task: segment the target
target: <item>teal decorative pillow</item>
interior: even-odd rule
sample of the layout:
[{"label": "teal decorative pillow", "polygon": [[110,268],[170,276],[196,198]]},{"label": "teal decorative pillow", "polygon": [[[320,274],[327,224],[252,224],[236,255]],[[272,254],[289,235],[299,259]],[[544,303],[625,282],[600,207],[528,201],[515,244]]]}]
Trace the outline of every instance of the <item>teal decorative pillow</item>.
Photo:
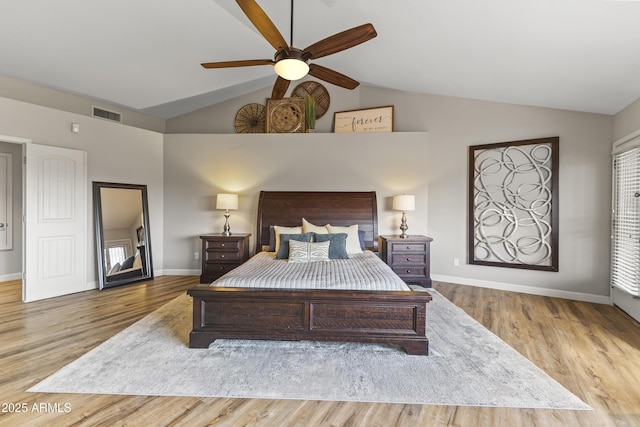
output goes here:
[{"label": "teal decorative pillow", "polygon": [[295,262],[299,263],[306,262],[329,262],[329,249],[330,243],[329,241],[316,243],[301,242],[290,239],[289,244],[290,249],[289,254],[289,262]]},{"label": "teal decorative pillow", "polygon": [[311,242],[314,233],[306,233],[304,234],[280,234],[279,245],[278,251],[276,255],[276,259],[284,259],[288,258],[290,250],[290,241],[292,240],[304,242]]},{"label": "teal decorative pillow", "polygon": [[329,251],[329,259],[347,259],[348,255],[346,249],[347,233],[338,233],[336,234],[315,234],[315,242],[323,242],[328,241],[330,242]]}]

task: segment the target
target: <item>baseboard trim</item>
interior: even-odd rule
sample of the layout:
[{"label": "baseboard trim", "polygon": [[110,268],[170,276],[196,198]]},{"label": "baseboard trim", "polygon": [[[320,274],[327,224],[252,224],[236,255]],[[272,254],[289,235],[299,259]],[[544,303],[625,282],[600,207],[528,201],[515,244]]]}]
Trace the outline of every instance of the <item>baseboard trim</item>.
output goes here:
[{"label": "baseboard trim", "polygon": [[187,276],[200,276],[201,272],[200,269],[166,269],[162,271],[162,275]]},{"label": "baseboard trim", "polygon": [[610,297],[606,296],[544,288],[522,285],[498,282],[442,275],[432,274],[431,277],[433,281],[447,282],[462,285],[474,286],[530,294],[567,299],[586,302],[611,305]]},{"label": "baseboard trim", "polygon": [[22,278],[22,273],[14,273],[10,274],[0,275],[0,282],[10,281],[17,280],[21,280]]}]

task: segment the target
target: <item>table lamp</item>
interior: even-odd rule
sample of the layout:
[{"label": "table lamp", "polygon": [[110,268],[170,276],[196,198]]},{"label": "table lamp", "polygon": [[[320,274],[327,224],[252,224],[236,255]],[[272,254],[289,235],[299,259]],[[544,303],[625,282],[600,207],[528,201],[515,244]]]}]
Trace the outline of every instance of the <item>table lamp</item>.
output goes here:
[{"label": "table lamp", "polygon": [[400,227],[401,231],[400,238],[406,238],[410,237],[405,233],[408,228],[406,220],[406,211],[415,211],[415,195],[401,195],[397,195],[393,197],[393,203],[392,208],[395,210],[402,211],[402,218]]},{"label": "table lamp", "polygon": [[238,194],[226,194],[222,193],[217,195],[216,204],[216,209],[224,209],[225,211],[224,218],[225,216],[225,221],[224,230],[222,234],[226,236],[230,236],[231,235],[229,223],[229,219],[230,215],[229,210],[238,210]]}]

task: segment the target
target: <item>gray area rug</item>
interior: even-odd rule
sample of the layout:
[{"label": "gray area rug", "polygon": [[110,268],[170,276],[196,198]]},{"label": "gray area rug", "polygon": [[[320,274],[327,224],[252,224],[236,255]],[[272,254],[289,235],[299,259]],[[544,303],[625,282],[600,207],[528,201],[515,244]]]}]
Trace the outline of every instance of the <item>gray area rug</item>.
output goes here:
[{"label": "gray area rug", "polygon": [[427,305],[427,332],[430,343],[430,356],[409,356],[394,346],[377,344],[218,340],[207,349],[188,349],[188,337],[191,327],[191,298],[185,294],[165,305],[28,390],[35,392],[253,398],[377,402],[466,406],[477,406],[587,410],[592,409],[500,339],[434,290],[433,301]]}]

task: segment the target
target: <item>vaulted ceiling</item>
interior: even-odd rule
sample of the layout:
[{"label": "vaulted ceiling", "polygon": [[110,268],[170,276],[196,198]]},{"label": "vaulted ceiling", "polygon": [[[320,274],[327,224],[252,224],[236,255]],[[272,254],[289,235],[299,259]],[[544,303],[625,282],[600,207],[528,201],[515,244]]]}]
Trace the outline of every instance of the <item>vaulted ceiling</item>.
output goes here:
[{"label": "vaulted ceiling", "polygon": [[[640,96],[640,1],[546,0],[315,0],[295,1],[293,44],[300,49],[335,33],[370,21],[379,35],[367,43],[321,59],[317,63],[339,71],[367,85],[417,93],[426,93],[609,114],[615,114]],[[114,0],[99,2],[80,0],[24,0],[3,2],[0,18],[0,74],[167,118],[173,117],[272,85],[276,78],[272,66],[206,70],[199,66],[201,62],[273,58],[274,50],[255,29],[234,0]],[[257,0],[286,39],[290,40],[290,0]]]}]

